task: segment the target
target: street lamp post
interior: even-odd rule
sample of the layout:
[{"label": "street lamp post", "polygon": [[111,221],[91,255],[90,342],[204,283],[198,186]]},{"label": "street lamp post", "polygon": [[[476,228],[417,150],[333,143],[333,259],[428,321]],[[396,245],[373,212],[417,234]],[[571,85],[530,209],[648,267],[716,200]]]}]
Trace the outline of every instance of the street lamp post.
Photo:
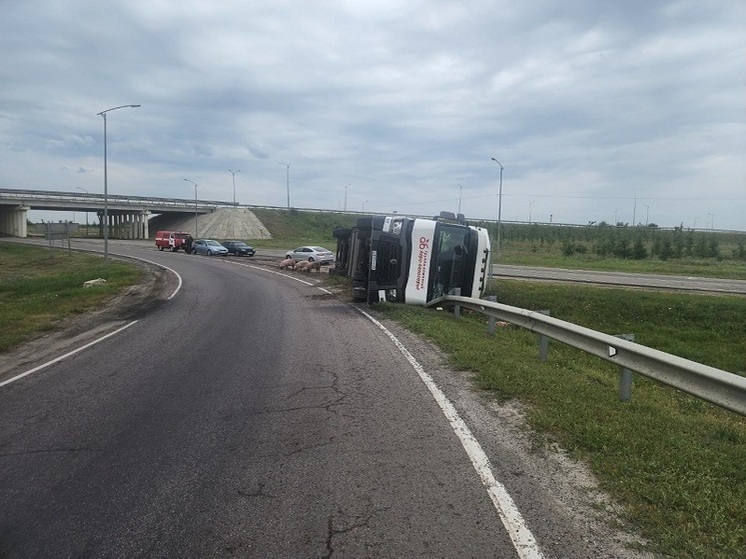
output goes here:
[{"label": "street lamp post", "polygon": [[291,205],[290,193],[289,178],[289,173],[290,163],[278,162],[278,164],[281,164],[286,166],[286,178],[287,200],[287,208],[290,209]]},{"label": "street lamp post", "polygon": [[197,195],[197,190],[198,186],[197,183],[186,178],[184,178],[184,180],[194,185],[195,195],[195,233],[194,238],[198,238],[198,226]]},{"label": "street lamp post", "polygon": [[497,227],[497,250],[496,252],[498,260],[501,253],[501,217],[502,195],[502,180],[504,167],[496,158],[492,157],[491,160],[495,161],[500,167],[499,176],[498,204]]},{"label": "street lamp post", "polygon": [[460,215],[461,213],[462,192],[462,185],[460,184],[456,185],[459,187],[459,195],[458,204],[457,215]]},{"label": "street lamp post", "polygon": [[529,224],[533,223],[532,222],[532,207],[533,203],[537,200],[532,200],[534,201],[529,202]]},{"label": "street lamp post", "polygon": [[103,222],[104,252],[105,262],[108,266],[108,179],[108,167],[107,144],[107,119],[106,114],[111,111],[124,108],[139,108],[141,104],[131,104],[114,107],[96,114],[102,116],[104,123],[104,207]]},{"label": "street lamp post", "polygon": [[347,209],[347,199],[348,187],[352,184],[350,183],[346,185],[345,184],[344,190],[345,188],[344,203],[344,210],[346,213]]},{"label": "street lamp post", "polygon": [[647,228],[649,221],[649,206],[647,205],[645,205],[646,211],[646,220],[645,224]]},{"label": "street lamp post", "polygon": [[239,170],[234,171],[229,169],[229,171],[232,175],[233,183],[233,204],[235,207],[236,203],[236,190],[235,175],[241,171]]}]

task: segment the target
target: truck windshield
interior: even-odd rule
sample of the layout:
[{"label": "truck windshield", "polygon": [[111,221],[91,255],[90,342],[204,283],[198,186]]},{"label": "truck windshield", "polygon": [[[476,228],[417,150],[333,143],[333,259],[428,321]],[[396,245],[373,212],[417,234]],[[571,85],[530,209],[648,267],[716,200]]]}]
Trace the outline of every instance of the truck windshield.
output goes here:
[{"label": "truck windshield", "polygon": [[454,289],[459,289],[461,295],[471,296],[471,285],[473,278],[473,266],[469,263],[474,261],[476,249],[476,245],[471,230],[462,226],[452,226],[440,223],[436,229],[435,249],[433,252],[431,265],[432,281],[432,293],[428,299],[431,300],[445,295],[454,294]]}]

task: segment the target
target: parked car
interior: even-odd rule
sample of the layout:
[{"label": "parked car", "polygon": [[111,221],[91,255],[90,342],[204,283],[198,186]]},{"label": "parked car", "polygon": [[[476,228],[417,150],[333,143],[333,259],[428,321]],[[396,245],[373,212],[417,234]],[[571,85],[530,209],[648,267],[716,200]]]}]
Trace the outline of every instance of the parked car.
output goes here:
[{"label": "parked car", "polygon": [[244,242],[240,241],[225,241],[221,243],[228,250],[229,254],[233,254],[237,256],[248,256],[250,257],[255,255],[255,249],[249,245]]},{"label": "parked car", "polygon": [[192,245],[192,254],[201,254],[209,256],[213,255],[228,256],[228,249],[218,242],[210,239],[196,239]]},{"label": "parked car", "polygon": [[291,258],[298,261],[318,262],[322,264],[330,264],[334,262],[334,254],[327,249],[319,246],[302,246],[286,253],[286,258]]}]

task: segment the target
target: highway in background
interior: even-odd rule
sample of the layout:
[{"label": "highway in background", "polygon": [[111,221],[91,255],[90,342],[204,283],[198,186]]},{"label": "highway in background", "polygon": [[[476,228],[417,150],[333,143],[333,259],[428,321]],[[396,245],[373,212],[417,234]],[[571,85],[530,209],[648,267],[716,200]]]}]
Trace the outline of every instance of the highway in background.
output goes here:
[{"label": "highway in background", "polygon": [[635,287],[650,289],[661,289],[721,293],[746,295],[746,281],[740,280],[648,274],[575,270],[497,264],[492,267],[493,276],[497,278],[507,278],[591,284],[601,285]]}]

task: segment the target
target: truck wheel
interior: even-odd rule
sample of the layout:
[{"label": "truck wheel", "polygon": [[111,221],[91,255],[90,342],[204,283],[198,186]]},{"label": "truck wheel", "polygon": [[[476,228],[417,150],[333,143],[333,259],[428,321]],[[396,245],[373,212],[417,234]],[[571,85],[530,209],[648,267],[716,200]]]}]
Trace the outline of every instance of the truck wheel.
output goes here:
[{"label": "truck wheel", "polygon": [[158,246],[158,249],[161,251],[163,251],[163,246]]},{"label": "truck wheel", "polygon": [[175,247],[171,247],[171,251],[173,252],[177,252],[178,250],[178,248],[174,246]]}]

